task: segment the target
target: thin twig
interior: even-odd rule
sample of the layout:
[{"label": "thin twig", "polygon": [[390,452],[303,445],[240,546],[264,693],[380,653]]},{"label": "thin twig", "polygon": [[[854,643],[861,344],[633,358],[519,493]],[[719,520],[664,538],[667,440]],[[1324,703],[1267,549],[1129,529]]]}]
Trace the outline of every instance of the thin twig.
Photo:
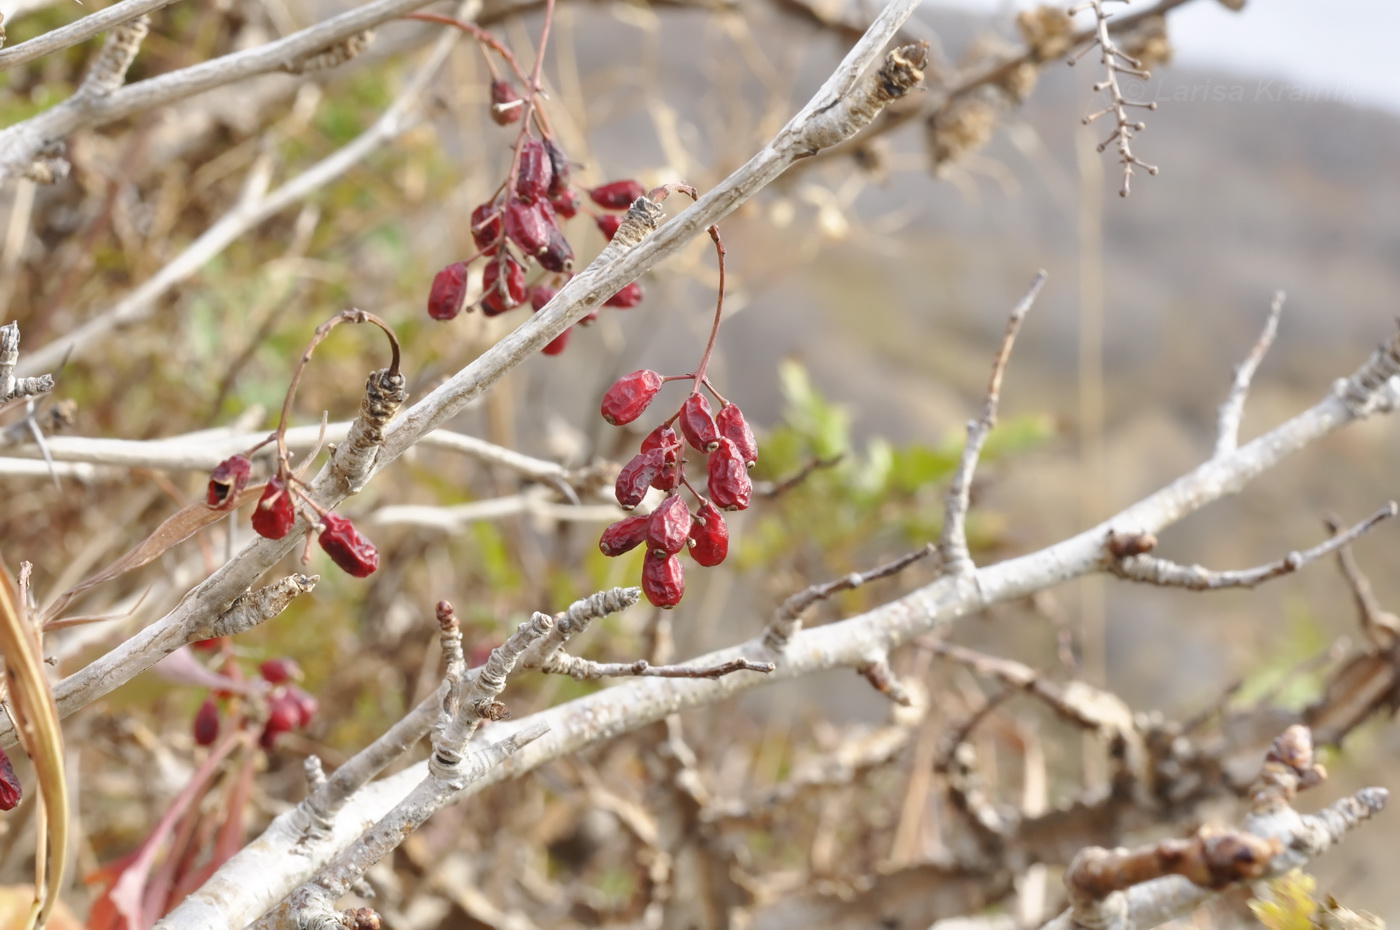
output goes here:
[{"label": "thin twig", "polygon": [[958,575],[971,574],[975,569],[968,550],[965,524],[970,501],[970,488],[981,451],[996,422],[1002,380],[1018,332],[1046,279],[1047,273],[1042,270],[1037,273],[1027,291],[1011,314],[1001,343],[995,356],[981,417],[967,424],[967,441],[946,499],[944,524],[939,544],[939,549],[945,571]]},{"label": "thin twig", "polygon": [[770,673],[776,668],[772,662],[755,662],[742,657],[712,666],[670,665],[652,665],[644,659],[628,663],[603,663],[572,656],[560,650],[554,653],[550,660],[539,669],[542,673],[567,675],[577,680],[594,680],[607,677],[641,677],[707,679],[715,679],[740,671]]},{"label": "thin twig", "polygon": [[1237,448],[1239,431],[1245,402],[1255,372],[1274,341],[1285,296],[1284,291],[1278,291],[1275,295],[1263,330],[1249,354],[1235,370],[1233,383],[1226,399],[1219,408],[1217,440],[1214,455],[1218,457],[1230,454]]},{"label": "thin twig", "polygon": [[1372,515],[1349,529],[1304,552],[1293,552],[1278,561],[1250,569],[1234,571],[1212,571],[1199,565],[1186,566],[1148,555],[1137,555],[1120,558],[1108,557],[1106,565],[1111,573],[1127,580],[1167,587],[1178,587],[1190,590],[1218,590],[1230,588],[1251,588],[1270,580],[1296,571],[1308,564],[1343,547],[1385,520],[1394,517],[1400,510],[1395,502],[1390,502]]},{"label": "thin twig", "polygon": [[[1093,88],[1107,95],[1108,107],[1082,119],[1085,126],[1110,113],[1115,117],[1115,129],[1097,146],[1100,153],[1111,145],[1116,146],[1123,171],[1123,180],[1119,195],[1126,198],[1130,192],[1130,182],[1134,165],[1142,166],[1150,175],[1158,175],[1159,169],[1142,161],[1132,153],[1131,142],[1136,133],[1146,129],[1146,123],[1129,119],[1127,107],[1135,106],[1150,110],[1157,109],[1155,101],[1145,104],[1130,102],[1124,96],[1117,77],[1122,73],[1148,80],[1150,73],[1142,69],[1140,62],[1124,53],[1112,39],[1108,25],[1111,14],[1104,11],[1103,5],[1110,0],[1089,0],[1085,4],[1070,11],[1091,10],[1096,19],[1094,42],[1087,48],[1098,46],[1106,77]],[[1068,60],[1071,65],[1075,64],[1077,56]]]},{"label": "thin twig", "polygon": [[[1356,562],[1349,545],[1338,546],[1337,555],[1340,568],[1350,588],[1357,607],[1361,628],[1367,639],[1376,649],[1389,650],[1400,640],[1400,618],[1393,613],[1386,611],[1374,593],[1369,580]],[[1334,536],[1342,531],[1340,521],[1330,516],[1325,519],[1325,525]]]},{"label": "thin twig", "polygon": [[22,43],[0,51],[0,71],[6,70],[80,43],[94,36],[175,2],[177,0],[124,0],[93,13],[65,26],[55,29]]}]

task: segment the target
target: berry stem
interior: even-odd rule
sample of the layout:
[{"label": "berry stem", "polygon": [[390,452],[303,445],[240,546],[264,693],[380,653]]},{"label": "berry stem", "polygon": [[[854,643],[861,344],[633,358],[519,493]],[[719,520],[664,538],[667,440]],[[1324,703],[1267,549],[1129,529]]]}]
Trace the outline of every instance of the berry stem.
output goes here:
[{"label": "berry stem", "polygon": [[717,302],[711,331],[701,359],[694,372],[695,388],[698,392],[700,384],[706,384],[707,369],[712,356],[722,318],[725,283],[725,251],[717,225],[712,225],[707,229],[716,247],[719,273]]}]

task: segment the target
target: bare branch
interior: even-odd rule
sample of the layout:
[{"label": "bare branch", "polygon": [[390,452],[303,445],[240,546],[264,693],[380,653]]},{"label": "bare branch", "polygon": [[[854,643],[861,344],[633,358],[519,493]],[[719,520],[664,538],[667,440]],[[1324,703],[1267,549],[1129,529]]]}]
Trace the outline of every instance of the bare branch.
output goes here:
[{"label": "bare branch", "polygon": [[1186,566],[1144,554],[1115,558],[1112,553],[1114,542],[1122,537],[1110,534],[1106,564],[1110,572],[1126,580],[1168,587],[1179,587],[1191,590],[1218,590],[1230,588],[1251,588],[1270,580],[1296,571],[1318,559],[1340,549],[1385,520],[1394,517],[1400,510],[1395,502],[1390,503],[1351,528],[1304,552],[1293,552],[1276,562],[1250,569],[1234,571],[1211,571],[1199,565]]},{"label": "bare branch", "polygon": [[[1121,50],[1112,37],[1108,25],[1111,14],[1104,11],[1104,3],[1110,0],[1090,0],[1074,11],[1086,9],[1091,10],[1096,19],[1094,41],[1088,48],[1098,47],[1106,78],[1095,86],[1095,90],[1106,93],[1109,107],[1081,120],[1086,125],[1109,113],[1115,116],[1115,128],[1098,147],[1100,153],[1111,145],[1117,149],[1123,170],[1123,181],[1119,195],[1126,198],[1130,192],[1130,182],[1134,165],[1142,166],[1150,175],[1156,175],[1159,169],[1142,161],[1133,154],[1130,144],[1136,133],[1146,128],[1145,123],[1131,120],[1127,112],[1128,106],[1137,106],[1152,110],[1156,109],[1155,101],[1144,105],[1127,101],[1119,83],[1119,74],[1128,74],[1145,80],[1151,76],[1139,63]],[[1069,59],[1069,64],[1075,64],[1079,55]]]},{"label": "bare branch", "polygon": [[176,0],[122,0],[122,1],[95,12],[65,26],[55,29],[15,46],[0,51],[0,71],[6,70],[80,43],[90,38],[171,4]]},{"label": "bare branch", "polygon": [[1249,354],[1236,369],[1231,389],[1218,414],[1218,434],[1214,455],[1218,457],[1232,452],[1238,447],[1238,436],[1244,405],[1252,379],[1260,363],[1274,341],[1285,296],[1284,292],[1280,291],[1275,294],[1263,331]]},{"label": "bare branch", "polygon": [[[1336,549],[1340,568],[1351,590],[1356,604],[1363,633],[1374,647],[1387,651],[1393,648],[1400,639],[1400,617],[1384,609],[1372,590],[1369,580],[1357,564],[1349,546],[1345,544]],[[1325,521],[1328,530],[1335,535],[1341,532],[1340,522],[1329,516]]]},{"label": "bare branch", "polygon": [[887,657],[881,657],[858,665],[856,669],[878,692],[886,696],[895,703],[905,707],[912,707],[915,701],[909,691],[893,672]]},{"label": "bare branch", "polygon": [[975,570],[967,547],[965,523],[970,500],[970,488],[980,454],[988,436],[995,425],[1002,379],[1018,332],[1046,279],[1047,273],[1042,270],[1037,273],[1027,291],[1010,316],[1002,342],[995,357],[981,416],[967,425],[967,441],[951,486],[947,494],[944,523],[939,545],[944,570],[954,574],[969,574]]},{"label": "bare branch", "polygon": [[771,673],[775,667],[772,662],[756,662],[743,658],[734,659],[714,666],[669,665],[654,666],[643,659],[628,663],[602,663],[573,656],[561,651],[556,652],[540,669],[542,673],[567,675],[577,680],[594,680],[607,677],[648,677],[702,679],[714,679],[740,671]]},{"label": "bare branch", "polygon": [[19,361],[19,348],[21,337],[17,321],[0,327],[0,404],[6,404],[17,399],[33,397],[52,391],[54,387],[54,378],[52,374],[46,374],[34,377],[16,378],[14,374]]}]

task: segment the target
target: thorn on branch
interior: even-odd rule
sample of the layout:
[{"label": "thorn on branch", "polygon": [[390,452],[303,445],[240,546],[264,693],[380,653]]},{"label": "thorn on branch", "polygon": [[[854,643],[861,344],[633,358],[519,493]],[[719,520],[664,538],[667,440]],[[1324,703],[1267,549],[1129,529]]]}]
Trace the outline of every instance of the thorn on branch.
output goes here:
[{"label": "thorn on branch", "polygon": [[911,565],[937,552],[937,547],[930,543],[919,549],[906,554],[864,573],[855,572],[834,581],[811,586],[787,598],[779,608],[765,630],[763,639],[766,647],[780,652],[801,626],[801,615],[814,604],[827,599],[839,592],[858,588],[871,581],[891,576]]},{"label": "thorn on branch", "polygon": [[1018,331],[1046,280],[1047,273],[1042,269],[1035,276],[1027,291],[1010,315],[1004,335],[994,360],[981,416],[968,424],[966,445],[946,498],[944,525],[939,544],[939,549],[945,571],[954,575],[966,575],[976,571],[966,544],[966,517],[970,502],[970,488],[980,454],[988,436],[996,423],[1002,381]]},{"label": "thorn on branch", "polygon": [[906,707],[912,706],[914,702],[908,690],[892,670],[887,658],[883,657],[858,665],[855,669],[879,692],[897,704]]},{"label": "thorn on branch", "polygon": [[1276,562],[1250,569],[1235,571],[1212,571],[1200,565],[1186,566],[1144,554],[1119,555],[1116,550],[1124,550],[1129,535],[1110,532],[1105,545],[1107,571],[1123,579],[1166,587],[1177,587],[1198,591],[1234,588],[1250,588],[1283,575],[1291,573],[1346,545],[1385,520],[1394,517],[1400,510],[1395,502],[1390,502],[1372,515],[1351,528],[1304,552],[1293,552]]}]

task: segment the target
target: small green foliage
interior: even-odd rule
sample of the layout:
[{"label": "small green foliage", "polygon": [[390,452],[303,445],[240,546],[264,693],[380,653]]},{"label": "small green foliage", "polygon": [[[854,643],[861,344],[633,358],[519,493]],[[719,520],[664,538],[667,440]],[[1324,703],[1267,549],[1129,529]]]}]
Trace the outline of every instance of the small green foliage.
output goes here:
[{"label": "small green foliage", "polygon": [[1295,869],[1269,883],[1269,900],[1254,899],[1249,902],[1249,907],[1261,924],[1270,930],[1311,930],[1318,905],[1313,897],[1316,881],[1311,875]]}]

